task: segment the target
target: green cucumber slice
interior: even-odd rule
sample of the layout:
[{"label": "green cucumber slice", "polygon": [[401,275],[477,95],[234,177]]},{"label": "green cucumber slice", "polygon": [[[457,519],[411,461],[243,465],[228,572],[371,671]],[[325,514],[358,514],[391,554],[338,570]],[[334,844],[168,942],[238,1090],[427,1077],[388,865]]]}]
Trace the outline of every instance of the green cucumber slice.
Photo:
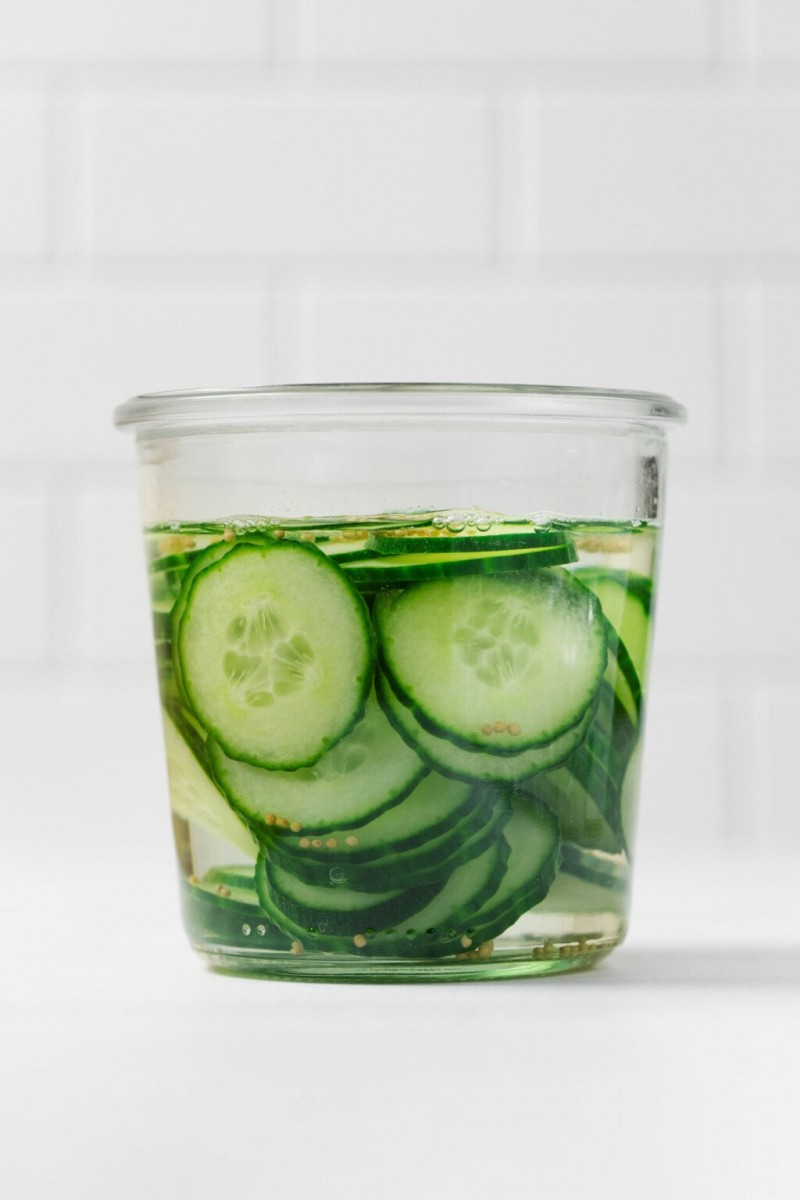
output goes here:
[{"label": "green cucumber slice", "polygon": [[549,806],[558,819],[563,837],[588,848],[615,853],[627,850],[621,799],[622,786],[634,742],[628,741],[622,753],[618,744],[618,719],[630,723],[611,685],[604,679],[594,717],[583,742],[557,769],[523,782],[522,791]]},{"label": "green cucumber slice", "polygon": [[512,575],[489,577],[476,576],[422,584],[378,595],[374,610],[384,668],[395,690],[425,729],[468,749],[508,755],[545,745],[577,726],[594,701],[607,661],[606,626],[597,598],[566,571],[550,569]]},{"label": "green cucumber slice", "polygon": [[381,530],[371,532],[366,546],[378,555],[398,555],[421,554],[432,555],[510,551],[551,548],[561,549],[571,541],[563,531],[538,529],[529,523],[513,523],[495,524],[488,532],[451,532],[446,527],[424,526],[389,532]]},{"label": "green cucumber slice", "polygon": [[185,927],[191,940],[201,946],[216,945],[243,948],[267,948],[277,950],[290,950],[292,940],[264,912],[260,905],[255,887],[253,867],[243,870],[236,868],[213,868],[200,880],[181,878],[181,904]]},{"label": "green cucumber slice", "polygon": [[382,811],[367,823],[340,825],[331,831],[325,840],[313,839],[308,846],[303,845],[309,837],[292,834],[277,834],[281,849],[328,861],[333,850],[350,860],[365,861],[380,859],[403,850],[423,845],[432,838],[450,829],[477,807],[470,785],[433,774],[427,774],[401,802]]},{"label": "green cucumber slice", "polygon": [[494,839],[481,854],[456,868],[434,895],[403,918],[397,918],[392,925],[367,924],[352,937],[343,937],[317,927],[310,931],[281,909],[267,885],[265,860],[260,857],[256,870],[256,881],[262,905],[275,922],[306,949],[391,958],[426,958],[447,956],[467,949],[473,945],[473,940],[466,931],[470,913],[485,902],[497,889],[504,873],[508,849],[507,844],[502,837]]},{"label": "green cucumber slice", "polygon": [[607,620],[616,634],[615,649],[621,679],[617,689],[633,719],[638,720],[641,707],[642,690],[641,683],[645,677],[648,659],[651,629],[650,622],[652,594],[652,585],[649,579],[632,572],[600,567],[578,567],[572,573],[598,596]]},{"label": "green cucumber slice", "polygon": [[296,855],[290,863],[281,856],[281,862],[299,878],[318,884],[340,884],[361,892],[382,892],[435,885],[440,887],[456,868],[476,857],[497,841],[508,814],[501,806],[482,803],[451,829],[424,844],[366,862],[340,861],[338,865],[323,865],[320,861],[302,860]]},{"label": "green cucumber slice", "polygon": [[330,834],[364,825],[411,793],[429,769],[391,726],[375,697],[371,693],[361,719],[342,740],[311,766],[292,771],[268,770],[230,758],[216,742],[210,740],[208,750],[214,777],[234,808],[255,826],[274,827],[279,817],[283,826],[299,825],[304,834]]},{"label": "green cucumber slice", "polygon": [[612,891],[626,893],[630,884],[630,868],[627,862],[618,856],[607,854],[594,850],[590,851],[581,846],[565,841],[562,845],[561,871]]},{"label": "green cucumber slice", "polygon": [[343,562],[343,568],[354,583],[365,586],[395,587],[402,583],[457,578],[464,576],[506,574],[568,564],[576,560],[574,545],[562,538],[560,544],[522,549],[504,549],[496,551],[450,552],[387,554],[352,562]]},{"label": "green cucumber slice", "polygon": [[489,754],[477,749],[467,749],[431,732],[419,723],[411,710],[395,693],[386,676],[379,672],[376,679],[377,696],[387,716],[397,730],[416,751],[423,761],[450,778],[463,780],[500,783],[521,781],[543,771],[551,769],[565,760],[582,741],[593,718],[593,709],[588,709],[577,725],[544,746],[522,751],[517,754],[504,756]]},{"label": "green cucumber slice", "polygon": [[278,859],[265,851],[260,860],[263,864],[263,877],[257,872],[256,878],[261,905],[266,907],[270,898],[282,915],[306,935],[318,932],[323,935],[354,936],[366,928],[377,928],[403,919],[429,900],[436,891],[436,887],[391,890],[383,893],[363,892],[331,882],[324,886],[307,883],[286,870]]},{"label": "green cucumber slice", "polygon": [[248,828],[232,809],[206,772],[197,754],[187,743],[170,714],[163,710],[163,725],[171,805],[174,813],[185,820],[197,824],[254,860],[257,852],[256,842]]},{"label": "green cucumber slice", "polygon": [[497,889],[472,916],[467,928],[476,944],[485,943],[507,930],[526,912],[545,898],[558,870],[561,840],[556,819],[545,806],[532,803],[515,792],[511,800],[511,814],[503,830],[503,836],[508,846],[506,869]]},{"label": "green cucumber slice", "polygon": [[338,567],[312,546],[298,542],[240,543],[192,577],[178,604],[174,627],[174,645],[181,686],[196,716],[230,758],[273,769],[293,769],[313,764],[342,738],[362,715],[373,667],[373,642],[366,606]]}]

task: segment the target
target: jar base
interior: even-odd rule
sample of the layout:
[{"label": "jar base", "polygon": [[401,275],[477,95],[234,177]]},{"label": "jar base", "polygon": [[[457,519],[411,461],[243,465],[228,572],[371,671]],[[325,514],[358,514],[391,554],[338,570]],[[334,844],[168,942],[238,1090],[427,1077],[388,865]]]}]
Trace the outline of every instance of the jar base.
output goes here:
[{"label": "jar base", "polygon": [[431,983],[494,980],[550,975],[589,969],[612,951],[623,940],[620,936],[591,940],[583,939],[509,945],[467,955],[436,960],[347,957],[339,955],[306,952],[300,953],[193,942],[193,948],[212,970],[219,973],[300,982],[369,983]]}]

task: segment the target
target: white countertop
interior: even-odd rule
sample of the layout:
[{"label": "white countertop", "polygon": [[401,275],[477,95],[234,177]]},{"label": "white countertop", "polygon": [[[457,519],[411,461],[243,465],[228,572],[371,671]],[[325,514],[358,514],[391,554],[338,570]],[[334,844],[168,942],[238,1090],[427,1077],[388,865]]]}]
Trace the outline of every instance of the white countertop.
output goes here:
[{"label": "white countertop", "polygon": [[153,855],[145,871],[124,857],[114,876],[87,861],[80,881],[52,849],[48,864],[17,859],[4,881],[4,979],[0,1001],[0,1177],[4,1196],[77,1198],[190,1197],[349,1198],[573,1196],[632,1200],[698,1196],[769,1200],[800,1196],[800,1159],[795,1142],[800,1114],[800,891],[797,860],[639,863],[630,941],[591,973],[494,983],[394,986],[290,984],[213,975],[184,946],[168,850]]}]

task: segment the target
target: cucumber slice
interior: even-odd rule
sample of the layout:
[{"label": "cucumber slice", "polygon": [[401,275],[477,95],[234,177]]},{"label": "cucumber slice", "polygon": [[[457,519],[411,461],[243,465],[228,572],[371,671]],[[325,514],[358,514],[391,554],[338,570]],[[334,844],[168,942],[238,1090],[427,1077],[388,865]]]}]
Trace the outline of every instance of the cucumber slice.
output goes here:
[{"label": "cucumber slice", "polygon": [[535,906],[544,899],[556,875],[560,858],[560,835],[556,819],[545,806],[533,804],[516,793],[511,800],[511,814],[503,832],[508,848],[506,869],[498,888],[473,914],[467,930],[477,945],[485,943],[502,933],[517,921],[522,914]]},{"label": "cucumber slice", "polygon": [[438,556],[449,553],[481,553],[551,548],[561,549],[571,541],[563,531],[537,529],[529,523],[509,523],[494,525],[489,531],[451,532],[446,527],[424,526],[390,532],[379,530],[370,534],[367,545],[375,554],[384,555],[433,554]]},{"label": "cucumber slice", "polygon": [[485,803],[478,806],[451,830],[422,845],[367,862],[344,862],[337,866],[324,866],[318,861],[303,861],[295,857],[290,864],[281,856],[281,863],[305,881],[329,886],[332,882],[362,892],[382,892],[432,886],[440,887],[456,868],[476,857],[491,845],[497,842],[508,814],[500,807]]},{"label": "cucumber slice", "polygon": [[565,841],[562,845],[561,871],[612,891],[626,893],[629,887],[630,881],[630,869],[628,863],[617,856],[587,850],[583,847]]},{"label": "cucumber slice", "polygon": [[198,719],[231,758],[272,769],[293,769],[313,764],[345,735],[362,714],[372,674],[373,642],[365,605],[338,567],[312,546],[298,542],[241,543],[194,575],[180,598],[174,628],[174,644],[182,689]]},{"label": "cucumber slice", "polygon": [[171,804],[173,812],[184,820],[195,823],[255,860],[258,846],[248,828],[231,808],[207,774],[198,757],[183,738],[173,718],[164,710],[163,725]]},{"label": "cucumber slice", "polygon": [[379,700],[392,724],[425,762],[450,778],[471,781],[495,782],[499,783],[520,781],[558,765],[566,759],[582,741],[593,718],[593,709],[588,709],[578,724],[543,747],[537,747],[512,755],[500,756],[456,745],[445,737],[433,734],[419,723],[412,712],[395,693],[386,676],[379,672],[376,681],[376,689]]},{"label": "cucumber slice", "polygon": [[457,578],[463,576],[503,574],[564,565],[576,561],[576,554],[572,543],[562,538],[560,544],[540,546],[527,549],[503,549],[495,551],[472,551],[426,552],[387,554],[343,564],[343,568],[356,585],[374,587],[395,587],[402,583]]},{"label": "cucumber slice", "polygon": [[[591,725],[583,742],[559,768],[524,782],[521,786],[525,793],[546,804],[558,818],[563,837],[588,848],[617,853],[627,849],[622,812],[621,791],[633,742],[623,754],[617,746],[615,720],[621,706],[610,684],[604,680],[600,690],[600,699]],[[623,710],[622,719],[628,721]]]},{"label": "cucumber slice", "polygon": [[451,829],[477,807],[472,788],[467,784],[429,773],[405,798],[401,804],[396,804],[380,813],[367,823],[340,825],[331,831],[325,841],[292,834],[277,834],[281,850],[328,862],[334,850],[338,860],[366,861],[380,859],[403,850],[423,845],[432,838]]},{"label": "cucumber slice", "polygon": [[181,876],[181,904],[184,921],[190,939],[205,947],[211,944],[241,947],[265,947],[271,949],[290,950],[292,940],[264,912],[260,905],[255,887],[252,866],[244,872],[234,868],[213,868],[200,880],[188,880]]},{"label": "cucumber slice", "polygon": [[305,834],[330,834],[364,825],[406,797],[429,770],[391,726],[374,696],[370,695],[362,718],[342,740],[312,766],[292,771],[267,770],[230,758],[217,743],[210,740],[208,750],[214,777],[234,808],[256,826],[274,827],[279,817],[283,826],[298,825]]},{"label": "cucumber slice", "polygon": [[617,663],[622,679],[617,689],[633,719],[637,721],[640,713],[642,691],[641,682],[646,672],[650,640],[650,624],[652,585],[650,580],[632,572],[596,567],[578,567],[572,573],[598,596],[607,620],[616,634],[616,648]]},{"label": "cucumber slice", "polygon": [[331,882],[326,886],[314,885],[298,879],[267,851],[260,860],[263,864],[263,884],[258,872],[256,878],[261,905],[267,907],[269,896],[279,912],[293,925],[303,930],[305,936],[316,931],[323,935],[354,936],[366,928],[377,928],[401,920],[429,901],[437,887],[392,890],[384,893],[362,892]]},{"label": "cucumber slice", "polygon": [[422,584],[377,596],[374,611],[384,668],[395,690],[424,728],[469,750],[508,755],[545,745],[577,726],[594,701],[607,661],[606,626],[597,598],[566,571],[548,569],[513,575],[489,577],[476,576]]},{"label": "cucumber slice", "polygon": [[256,870],[256,881],[262,905],[276,923],[307,949],[392,958],[422,958],[441,957],[465,950],[473,946],[473,940],[466,931],[470,913],[485,902],[497,889],[504,872],[509,847],[502,837],[495,840],[478,856],[456,868],[432,898],[390,926],[366,925],[352,937],[344,937],[316,927],[310,930],[284,912],[267,886],[265,860],[260,857]]}]

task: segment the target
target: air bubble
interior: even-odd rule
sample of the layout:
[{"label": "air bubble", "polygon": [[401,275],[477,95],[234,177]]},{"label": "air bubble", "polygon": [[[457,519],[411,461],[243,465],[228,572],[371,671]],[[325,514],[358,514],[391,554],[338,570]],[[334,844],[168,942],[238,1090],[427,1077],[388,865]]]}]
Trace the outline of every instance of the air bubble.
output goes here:
[{"label": "air bubble", "polygon": [[248,923],[244,923],[241,928],[242,928],[242,933],[246,936],[250,936],[252,931],[251,927]]},{"label": "air bubble", "polygon": [[266,926],[260,923],[256,928],[256,932],[260,937],[264,937],[266,934]]}]

